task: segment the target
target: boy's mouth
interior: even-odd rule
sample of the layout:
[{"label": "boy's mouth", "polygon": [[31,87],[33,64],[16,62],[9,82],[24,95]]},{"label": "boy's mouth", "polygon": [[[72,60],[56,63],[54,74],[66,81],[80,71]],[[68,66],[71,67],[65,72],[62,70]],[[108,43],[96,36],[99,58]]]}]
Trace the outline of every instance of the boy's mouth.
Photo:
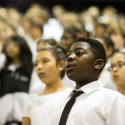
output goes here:
[{"label": "boy's mouth", "polygon": [[66,71],[69,71],[73,69],[75,67],[73,65],[69,64],[66,66]]}]

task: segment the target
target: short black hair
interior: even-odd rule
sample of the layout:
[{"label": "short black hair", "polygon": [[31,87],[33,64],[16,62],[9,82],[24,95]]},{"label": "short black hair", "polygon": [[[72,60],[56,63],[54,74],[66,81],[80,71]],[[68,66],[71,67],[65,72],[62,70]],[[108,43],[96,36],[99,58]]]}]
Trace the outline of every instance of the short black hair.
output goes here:
[{"label": "short black hair", "polygon": [[95,58],[96,59],[100,59],[104,60],[104,65],[106,62],[106,53],[104,48],[102,44],[97,40],[87,37],[80,37],[76,39],[73,44],[77,42],[84,42],[88,43],[91,47],[91,49]]},{"label": "short black hair", "polygon": [[[38,50],[38,52],[46,50],[50,50],[55,58],[56,60],[57,65],[58,63],[59,62],[62,60],[65,62],[66,60],[66,56],[64,51],[63,48],[62,48],[59,46],[53,46],[49,45],[47,46],[46,46]],[[61,78],[63,78],[65,74],[65,68],[61,73]]]}]

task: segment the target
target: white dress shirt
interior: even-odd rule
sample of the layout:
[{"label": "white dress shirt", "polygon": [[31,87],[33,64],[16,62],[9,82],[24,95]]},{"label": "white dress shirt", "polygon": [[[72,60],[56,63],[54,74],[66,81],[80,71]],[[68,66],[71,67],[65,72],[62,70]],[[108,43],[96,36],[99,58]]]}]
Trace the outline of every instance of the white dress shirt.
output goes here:
[{"label": "white dress shirt", "polygon": [[[76,101],[71,110],[68,117],[66,125],[125,125],[125,97],[119,93],[115,91],[109,89],[103,88],[99,82],[98,81],[94,81],[94,82],[88,84],[80,88],[80,90],[84,92],[84,93],[77,97],[76,100]],[[70,94],[66,96],[68,97],[59,102],[56,108],[53,113],[52,118],[51,125],[58,125],[59,123],[60,118],[64,108],[68,100],[70,99],[71,93]]]},{"label": "white dress shirt", "polygon": [[6,125],[4,124],[8,121],[14,121],[12,120],[20,121],[21,123],[22,119],[23,107],[26,102],[26,101],[28,97],[28,93],[22,92],[16,92],[14,93],[9,93],[5,95],[0,98],[0,125]]},{"label": "white dress shirt", "polygon": [[51,94],[39,96],[35,94],[30,95],[28,100],[27,101],[27,102],[24,107],[23,116],[24,117],[30,118],[31,124],[32,125],[51,125],[51,117],[52,113],[55,108],[55,107],[58,103],[59,100],[63,98],[73,90],[69,88],[68,88],[64,90],[63,91]]}]

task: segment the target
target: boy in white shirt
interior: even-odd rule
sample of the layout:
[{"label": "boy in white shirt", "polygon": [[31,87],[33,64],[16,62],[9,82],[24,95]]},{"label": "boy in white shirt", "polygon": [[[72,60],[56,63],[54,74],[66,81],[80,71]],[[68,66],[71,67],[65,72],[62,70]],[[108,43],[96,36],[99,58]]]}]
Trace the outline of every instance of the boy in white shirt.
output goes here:
[{"label": "boy in white shirt", "polygon": [[[102,44],[98,41],[90,38],[80,37],[74,41],[74,43],[67,54],[67,61],[66,72],[68,77],[72,80],[76,82],[76,86],[75,91],[71,93],[57,104],[57,106],[52,116],[52,125],[125,125],[125,97],[123,96],[119,93],[105,88],[99,83],[98,78],[99,75],[105,65],[106,61],[106,55],[105,50]],[[76,93],[79,93],[79,97],[78,94],[76,97]]]}]

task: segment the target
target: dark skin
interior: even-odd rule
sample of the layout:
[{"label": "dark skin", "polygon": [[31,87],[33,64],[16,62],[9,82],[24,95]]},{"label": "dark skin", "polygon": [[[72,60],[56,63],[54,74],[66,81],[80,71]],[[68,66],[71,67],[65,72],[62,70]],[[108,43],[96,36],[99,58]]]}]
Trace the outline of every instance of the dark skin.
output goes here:
[{"label": "dark skin", "polygon": [[68,53],[67,54],[67,61],[66,72],[68,77],[72,80],[76,82],[76,87],[77,89],[85,85],[98,79],[99,73],[101,69],[102,69],[104,65],[104,61],[101,59],[95,59],[95,58],[92,51],[91,50],[91,45],[90,47],[89,43],[85,42],[76,42],[78,43],[74,43],[71,47]]}]

